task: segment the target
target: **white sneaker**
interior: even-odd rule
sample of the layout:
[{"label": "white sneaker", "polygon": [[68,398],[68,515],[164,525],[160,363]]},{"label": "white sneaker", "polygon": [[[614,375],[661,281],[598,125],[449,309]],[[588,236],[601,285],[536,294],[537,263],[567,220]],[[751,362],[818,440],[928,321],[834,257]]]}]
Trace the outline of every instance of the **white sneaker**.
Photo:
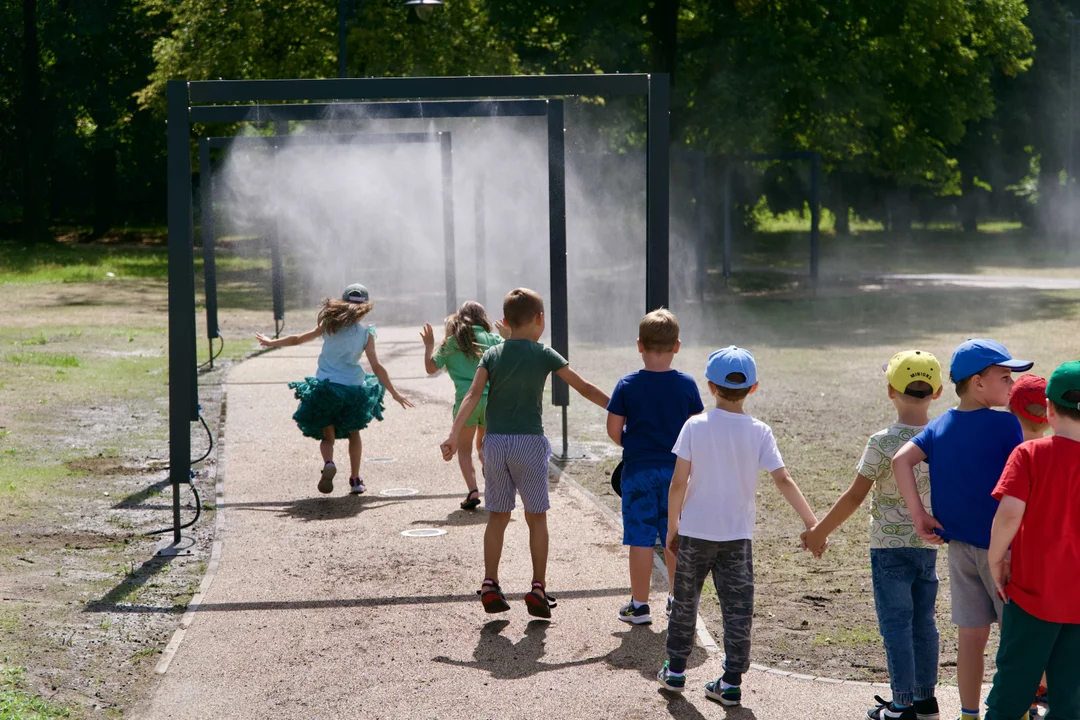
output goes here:
[{"label": "white sneaker", "polygon": [[350,494],[362,494],[367,491],[362,479],[363,478],[353,478],[349,480],[350,488]]}]

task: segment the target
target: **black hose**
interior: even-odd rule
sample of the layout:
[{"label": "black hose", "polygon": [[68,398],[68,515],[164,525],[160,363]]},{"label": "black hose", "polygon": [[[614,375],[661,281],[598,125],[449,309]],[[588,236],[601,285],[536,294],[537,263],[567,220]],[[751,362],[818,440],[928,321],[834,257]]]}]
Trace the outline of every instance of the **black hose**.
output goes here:
[{"label": "black hose", "polygon": [[219,341],[219,347],[216,353],[212,354],[209,360],[197,366],[197,371],[212,366],[214,360],[222,355],[224,344],[224,338],[218,333],[217,338]]},{"label": "black hose", "polygon": [[[169,527],[145,533],[146,536],[152,536],[189,528],[196,523],[201,515],[201,500],[194,482],[190,481],[188,484],[194,494],[196,511],[195,516],[192,520],[178,528]],[[199,420],[206,431],[208,437],[209,445],[205,453],[198,459],[191,461],[191,465],[201,462],[207,458],[213,449],[213,436],[205,420],[200,413]]]}]

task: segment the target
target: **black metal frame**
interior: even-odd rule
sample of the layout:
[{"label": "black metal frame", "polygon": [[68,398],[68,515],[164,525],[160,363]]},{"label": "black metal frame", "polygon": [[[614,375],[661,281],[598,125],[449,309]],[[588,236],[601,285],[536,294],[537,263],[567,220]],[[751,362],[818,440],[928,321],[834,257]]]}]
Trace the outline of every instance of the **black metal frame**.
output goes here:
[{"label": "black metal frame", "polygon": [[811,213],[810,246],[810,279],[816,282],[819,277],[820,197],[821,153],[816,151],[801,151],[797,152],[766,154],[752,154],[730,157],[724,170],[723,189],[723,224],[724,228],[723,263],[723,273],[725,278],[731,278],[732,233],[732,175],[734,162],[757,162],[779,160],[809,160],[811,173],[809,201]]},{"label": "black metal frame", "polygon": [[[452,151],[452,134],[448,131],[426,133],[420,132],[357,134],[299,135],[277,134],[269,136],[235,136],[199,138],[200,202],[202,219],[200,237],[202,243],[204,266],[204,288],[206,304],[207,338],[211,341],[220,336],[217,312],[217,292],[215,256],[216,234],[212,200],[215,171],[210,158],[210,150],[244,145],[277,150],[288,144],[336,144],[381,145],[431,143],[440,143],[445,268],[445,278],[447,314],[453,313],[457,306],[455,229],[454,225]],[[284,324],[284,281],[280,247],[280,234],[274,231],[270,235],[271,269],[271,285],[276,338]]]},{"label": "black metal frame", "polygon": [[[169,400],[170,478],[173,493],[174,547],[181,544],[179,486],[190,481],[190,423],[198,420],[192,195],[191,190],[191,123],[223,121],[222,115],[236,110],[192,107],[216,103],[254,103],[243,108],[245,119],[261,120],[260,114],[271,110],[255,104],[343,100],[378,100],[551,97],[575,95],[594,96],[644,95],[647,99],[646,266],[646,311],[668,304],[670,88],[667,74],[595,74],[579,75],[405,78],[355,78],[308,80],[225,80],[189,82],[178,80],[167,81],[168,219],[169,231]],[[566,352],[568,344],[566,278],[565,138],[561,111],[548,113],[549,155],[554,159],[558,148],[557,163],[549,164],[549,214],[551,229],[550,263],[553,281],[550,315],[553,348]],[[553,404],[562,406],[564,431],[569,393],[564,383],[553,382]],[[561,298],[553,279],[561,277]]]}]

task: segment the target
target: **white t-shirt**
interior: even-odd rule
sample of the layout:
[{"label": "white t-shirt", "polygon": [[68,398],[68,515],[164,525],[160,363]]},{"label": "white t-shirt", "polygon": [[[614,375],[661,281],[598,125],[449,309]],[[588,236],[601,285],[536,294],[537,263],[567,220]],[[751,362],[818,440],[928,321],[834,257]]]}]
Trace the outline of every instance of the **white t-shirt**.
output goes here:
[{"label": "white t-shirt", "polygon": [[752,538],[756,514],[756,490],[761,470],[772,472],[784,466],[771,429],[768,425],[748,415],[714,409],[706,413],[688,418],[672,451],[678,456],[692,463],[689,483],[679,525],[679,535],[713,541],[728,541]]}]

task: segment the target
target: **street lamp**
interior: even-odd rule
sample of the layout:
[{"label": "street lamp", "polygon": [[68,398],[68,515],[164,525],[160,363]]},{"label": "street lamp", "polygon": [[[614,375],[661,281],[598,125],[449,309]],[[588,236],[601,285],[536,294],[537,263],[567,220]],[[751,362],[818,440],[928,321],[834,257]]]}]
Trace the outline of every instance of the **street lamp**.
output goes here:
[{"label": "street lamp", "polygon": [[[346,10],[347,0],[339,0],[339,77],[346,78],[346,23],[347,15]],[[435,11],[444,7],[444,3],[439,0],[409,0],[402,5],[408,10],[413,10],[416,17],[422,22],[426,22]],[[359,14],[359,6],[355,10]],[[358,0],[357,5],[361,4]]]}]

